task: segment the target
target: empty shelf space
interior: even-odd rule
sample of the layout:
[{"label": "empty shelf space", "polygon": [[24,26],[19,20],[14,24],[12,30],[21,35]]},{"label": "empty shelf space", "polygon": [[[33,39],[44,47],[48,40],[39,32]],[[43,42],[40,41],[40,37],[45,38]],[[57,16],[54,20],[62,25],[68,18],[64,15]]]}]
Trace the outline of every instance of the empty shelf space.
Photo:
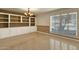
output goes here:
[{"label": "empty shelf space", "polygon": [[8,23],[0,23],[0,28],[7,28],[8,27]]},{"label": "empty shelf space", "polygon": [[31,26],[35,26],[35,23],[31,23]]},{"label": "empty shelf space", "polygon": [[18,27],[25,26],[29,26],[29,23],[17,23],[19,24],[15,23],[10,23],[10,27]]}]

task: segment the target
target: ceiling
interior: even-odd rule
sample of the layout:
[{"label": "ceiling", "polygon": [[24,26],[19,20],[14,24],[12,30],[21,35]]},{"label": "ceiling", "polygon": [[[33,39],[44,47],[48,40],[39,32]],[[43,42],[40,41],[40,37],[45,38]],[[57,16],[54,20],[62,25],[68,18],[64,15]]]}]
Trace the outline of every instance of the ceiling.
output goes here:
[{"label": "ceiling", "polygon": [[[44,13],[47,12],[52,11],[57,9],[59,8],[30,8],[31,12],[32,12],[36,14]],[[11,12],[23,13],[27,12],[27,9],[29,8],[0,8],[3,10]]]}]

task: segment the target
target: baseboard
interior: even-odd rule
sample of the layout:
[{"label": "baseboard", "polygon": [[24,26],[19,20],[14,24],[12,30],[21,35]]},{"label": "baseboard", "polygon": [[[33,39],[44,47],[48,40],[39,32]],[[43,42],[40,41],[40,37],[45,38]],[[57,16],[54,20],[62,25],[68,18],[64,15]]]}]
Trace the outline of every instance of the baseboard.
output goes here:
[{"label": "baseboard", "polygon": [[39,31],[37,31],[37,32],[48,35],[55,36],[62,37],[60,38],[66,39],[66,38],[70,40],[77,41],[78,43],[79,40],[77,38],[73,38],[61,36],[54,34],[56,35],[54,35],[47,33]]}]

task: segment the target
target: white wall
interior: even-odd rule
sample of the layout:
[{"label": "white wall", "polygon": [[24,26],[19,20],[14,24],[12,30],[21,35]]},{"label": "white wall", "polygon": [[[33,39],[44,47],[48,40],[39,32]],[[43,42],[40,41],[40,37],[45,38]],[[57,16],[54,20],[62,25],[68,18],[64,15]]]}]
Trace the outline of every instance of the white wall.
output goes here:
[{"label": "white wall", "polygon": [[37,21],[37,25],[48,26],[50,25],[50,17],[51,13],[43,13],[45,14],[40,14],[36,17]]},{"label": "white wall", "polygon": [[50,25],[50,16],[55,15],[56,12],[52,11],[50,11],[50,12],[38,14],[36,18],[37,20],[37,25],[48,26]]}]

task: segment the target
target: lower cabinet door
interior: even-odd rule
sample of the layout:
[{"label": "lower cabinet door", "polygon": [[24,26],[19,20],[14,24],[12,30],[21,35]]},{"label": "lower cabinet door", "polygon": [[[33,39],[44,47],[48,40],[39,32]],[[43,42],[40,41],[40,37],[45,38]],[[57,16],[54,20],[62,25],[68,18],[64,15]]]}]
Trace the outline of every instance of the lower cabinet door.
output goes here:
[{"label": "lower cabinet door", "polygon": [[0,31],[0,39],[3,38],[14,36],[24,34],[37,31],[37,27],[35,26],[31,27],[19,27],[7,28],[1,28]]},{"label": "lower cabinet door", "polygon": [[31,32],[36,32],[37,31],[37,27],[35,26],[31,27],[30,28]]},{"label": "lower cabinet door", "polygon": [[3,28],[1,29],[0,30],[0,39],[5,38],[10,36],[10,33],[9,28]]}]

